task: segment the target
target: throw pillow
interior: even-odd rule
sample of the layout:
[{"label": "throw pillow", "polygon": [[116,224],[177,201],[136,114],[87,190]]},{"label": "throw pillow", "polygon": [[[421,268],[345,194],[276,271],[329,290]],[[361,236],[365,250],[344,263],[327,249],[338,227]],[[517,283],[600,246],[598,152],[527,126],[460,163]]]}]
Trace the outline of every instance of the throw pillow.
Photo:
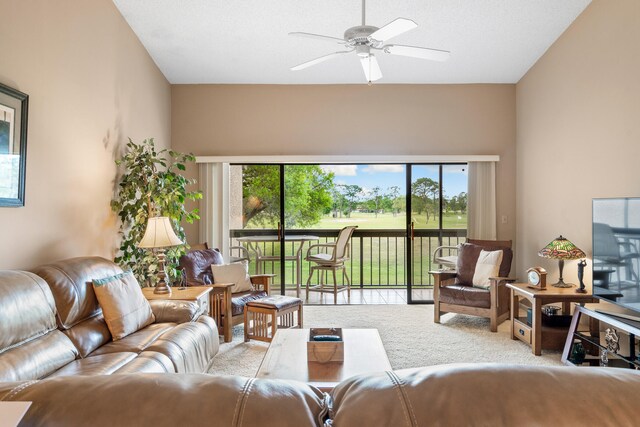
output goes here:
[{"label": "throw pillow", "polygon": [[121,339],[139,330],[155,321],[150,305],[144,296],[138,282],[131,271],[129,271],[106,278],[93,280],[93,286],[95,294],[102,309],[104,318],[114,341]]},{"label": "throw pillow", "polygon": [[489,278],[498,276],[503,255],[503,250],[489,251],[481,250],[477,262],[472,282],[473,286],[486,289],[490,288],[490,283]]},{"label": "throw pillow", "polygon": [[233,283],[234,285],[231,289],[232,293],[235,293],[254,290],[253,289],[248,272],[248,261],[244,260],[244,261],[229,264],[219,265],[211,265],[211,269],[213,276],[214,284],[223,283]]},{"label": "throw pillow", "polygon": [[199,250],[191,250],[179,258],[179,265],[186,277],[186,282],[187,286],[198,286],[209,285],[213,283],[213,279],[211,276],[211,270],[210,266],[213,264],[223,264],[224,262],[222,255],[217,249],[203,249]]}]

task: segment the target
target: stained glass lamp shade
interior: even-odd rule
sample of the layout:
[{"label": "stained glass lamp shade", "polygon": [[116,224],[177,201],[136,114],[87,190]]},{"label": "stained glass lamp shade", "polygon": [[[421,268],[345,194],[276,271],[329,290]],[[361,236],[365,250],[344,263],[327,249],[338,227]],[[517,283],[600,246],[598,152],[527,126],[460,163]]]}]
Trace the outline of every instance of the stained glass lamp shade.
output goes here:
[{"label": "stained glass lamp shade", "polygon": [[551,286],[563,288],[571,287],[573,284],[568,284],[563,281],[563,269],[565,260],[573,260],[587,257],[585,253],[570,241],[562,236],[555,239],[538,252],[538,255],[545,258],[555,259],[559,259],[559,272],[560,274],[559,281]]}]

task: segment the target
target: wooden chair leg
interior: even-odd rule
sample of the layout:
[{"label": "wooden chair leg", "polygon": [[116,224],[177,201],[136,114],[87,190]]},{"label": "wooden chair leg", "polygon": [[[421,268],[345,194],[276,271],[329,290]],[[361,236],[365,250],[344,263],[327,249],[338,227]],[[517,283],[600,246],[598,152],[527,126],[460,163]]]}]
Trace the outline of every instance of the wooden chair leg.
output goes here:
[{"label": "wooden chair leg", "polygon": [[244,311],[244,342],[249,342],[249,327],[250,329],[249,313],[246,306],[245,306]]},{"label": "wooden chair leg", "polygon": [[303,327],[303,305],[301,302],[298,311],[298,326],[301,330]]},{"label": "wooden chair leg", "polygon": [[333,285],[334,289],[334,305],[337,305],[337,297],[338,293],[337,286],[338,288],[337,279],[336,270],[335,268],[332,270],[333,274],[333,281],[334,281]]},{"label": "wooden chair leg", "polygon": [[437,280],[436,279],[436,283],[434,285],[434,323],[440,323],[440,315],[441,315],[440,311],[439,290],[439,284]]}]

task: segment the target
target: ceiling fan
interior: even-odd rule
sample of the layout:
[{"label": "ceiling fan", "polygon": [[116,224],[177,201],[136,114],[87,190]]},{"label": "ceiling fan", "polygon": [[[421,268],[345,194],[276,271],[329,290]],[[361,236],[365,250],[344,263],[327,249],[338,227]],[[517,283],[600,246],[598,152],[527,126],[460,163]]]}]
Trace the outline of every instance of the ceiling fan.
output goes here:
[{"label": "ceiling fan", "polygon": [[320,39],[342,45],[347,49],[328,54],[300,64],[291,68],[292,72],[301,70],[328,60],[343,54],[354,52],[360,57],[361,64],[366,78],[369,83],[380,79],[382,74],[374,52],[381,51],[388,54],[405,56],[438,61],[446,61],[450,55],[450,51],[429,48],[390,44],[385,43],[390,39],[417,27],[415,22],[406,18],[398,18],[384,26],[380,28],[365,24],[365,4],[366,0],[362,0],[362,25],[352,27],[346,30],[342,39],[334,37],[303,32],[290,32],[288,35]]}]

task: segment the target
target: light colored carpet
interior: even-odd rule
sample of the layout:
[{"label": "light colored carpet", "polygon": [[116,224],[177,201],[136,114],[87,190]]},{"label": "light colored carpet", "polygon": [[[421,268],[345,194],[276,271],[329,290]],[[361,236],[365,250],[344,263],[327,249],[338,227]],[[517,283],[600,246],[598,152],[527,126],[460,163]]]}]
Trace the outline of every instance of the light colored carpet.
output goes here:
[{"label": "light colored carpet", "polygon": [[[497,333],[490,333],[488,319],[449,313],[442,317],[442,324],[433,323],[433,305],[343,305],[339,306],[304,306],[304,327],[377,328],[392,366],[397,369],[452,363],[467,363],[490,362],[535,365],[561,365],[559,352],[544,351],[542,356],[534,356],[529,346],[509,338],[509,320],[501,324]],[[243,325],[234,328],[234,337],[232,343],[223,343],[210,369],[210,373],[254,376],[269,345],[255,341],[243,343]]]}]

